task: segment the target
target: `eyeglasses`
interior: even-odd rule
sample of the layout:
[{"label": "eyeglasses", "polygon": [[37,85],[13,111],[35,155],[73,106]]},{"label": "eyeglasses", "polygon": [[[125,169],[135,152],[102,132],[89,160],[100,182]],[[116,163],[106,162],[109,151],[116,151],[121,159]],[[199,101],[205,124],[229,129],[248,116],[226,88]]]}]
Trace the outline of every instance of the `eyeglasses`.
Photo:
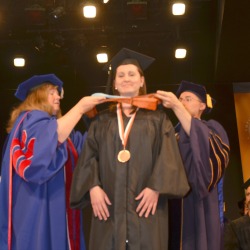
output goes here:
[{"label": "eyeglasses", "polygon": [[184,101],[189,103],[190,102],[193,100],[200,102],[201,102],[201,100],[194,98],[190,96],[184,96],[186,97],[182,98],[180,96],[179,101],[182,102]]}]

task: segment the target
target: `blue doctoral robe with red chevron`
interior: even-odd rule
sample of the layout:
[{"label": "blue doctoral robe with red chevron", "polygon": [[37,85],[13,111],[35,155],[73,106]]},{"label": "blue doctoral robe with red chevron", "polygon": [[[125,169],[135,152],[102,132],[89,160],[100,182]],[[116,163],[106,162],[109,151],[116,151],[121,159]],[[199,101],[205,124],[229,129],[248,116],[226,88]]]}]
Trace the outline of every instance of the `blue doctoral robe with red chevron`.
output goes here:
[{"label": "blue doctoral robe with red chevron", "polygon": [[78,132],[73,132],[68,140],[61,144],[58,143],[57,126],[56,118],[49,116],[46,112],[35,110],[37,111],[24,112],[19,116],[8,138],[3,156],[1,169],[0,194],[0,242],[1,250],[84,250],[85,246],[82,228],[81,214],[79,210],[73,210],[69,208],[69,201],[68,197],[72,174],[78,155],[81,150],[85,136]]},{"label": "blue doctoral robe with red chevron", "polygon": [[192,118],[190,136],[187,135],[179,123],[176,127],[177,137],[180,151],[188,179],[189,184],[191,188],[189,193],[182,199],[170,201],[170,250],[219,250],[223,248],[223,178],[225,169],[229,161],[229,142],[227,134],[223,127],[217,121],[213,120],[206,121]]}]

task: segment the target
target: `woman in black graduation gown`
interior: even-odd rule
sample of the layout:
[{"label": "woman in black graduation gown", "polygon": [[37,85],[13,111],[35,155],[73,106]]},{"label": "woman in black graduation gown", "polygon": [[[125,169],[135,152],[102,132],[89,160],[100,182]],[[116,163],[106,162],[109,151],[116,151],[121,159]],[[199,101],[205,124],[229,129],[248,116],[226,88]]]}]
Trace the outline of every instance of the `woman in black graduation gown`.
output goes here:
[{"label": "woman in black graduation gown", "polygon": [[[93,211],[89,245],[89,250],[123,250],[127,249],[134,250],[168,250],[168,198],[173,197],[182,197],[188,192],[189,188],[182,161],[180,156],[173,126],[165,112],[161,110],[154,111],[137,108],[128,104],[116,104],[112,109],[101,112],[91,123],[83,150],[74,173],[71,191],[71,206],[75,208],[84,207],[90,199]],[[122,49],[113,59],[110,64],[113,68],[114,76],[113,87],[114,94],[128,97],[132,97],[146,94],[146,86],[143,71],[154,59],[127,49]]]}]

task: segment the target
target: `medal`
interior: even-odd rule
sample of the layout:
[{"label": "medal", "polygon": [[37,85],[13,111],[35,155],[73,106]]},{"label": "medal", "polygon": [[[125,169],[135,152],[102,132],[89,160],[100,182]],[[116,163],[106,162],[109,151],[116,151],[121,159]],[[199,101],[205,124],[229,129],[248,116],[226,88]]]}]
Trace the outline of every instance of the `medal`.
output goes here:
[{"label": "medal", "polygon": [[125,150],[121,150],[118,154],[117,159],[118,157],[118,161],[123,163],[128,161],[130,158],[130,152],[129,151],[124,149]]},{"label": "medal", "polygon": [[136,112],[132,115],[126,127],[125,132],[124,130],[124,126],[123,121],[121,107],[119,102],[117,105],[117,117],[118,121],[119,135],[123,146],[123,150],[121,150],[118,154],[117,158],[119,162],[124,163],[130,160],[130,152],[124,148],[126,148],[127,141],[130,131],[132,127],[133,122],[135,118]]}]

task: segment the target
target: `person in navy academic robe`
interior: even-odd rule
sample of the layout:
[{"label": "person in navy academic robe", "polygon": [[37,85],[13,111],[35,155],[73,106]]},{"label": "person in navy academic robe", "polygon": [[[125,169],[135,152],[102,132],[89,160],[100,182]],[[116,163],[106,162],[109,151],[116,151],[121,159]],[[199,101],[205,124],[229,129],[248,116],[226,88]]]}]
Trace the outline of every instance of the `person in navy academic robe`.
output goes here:
[{"label": "person in navy academic robe", "polygon": [[229,161],[229,142],[227,134],[221,124],[214,120],[210,120],[206,121],[201,118],[202,114],[210,112],[215,102],[215,100],[208,95],[204,86],[185,81],[182,81],[176,95],[172,92],[158,91],[156,96],[161,99],[164,107],[172,109],[179,121],[176,127],[176,134],[180,150],[191,190],[183,199],[177,200],[172,200],[170,208],[170,249],[174,250],[178,249],[187,250],[216,250],[223,249],[223,185],[223,178],[225,169]]},{"label": "person in navy academic robe", "polygon": [[1,168],[0,191],[0,250],[85,250],[84,236],[81,227],[82,222],[80,211],[69,209],[69,195],[72,173],[83,144],[85,136],[78,131],[74,132],[73,129],[84,113],[88,111],[102,101],[103,97],[84,97],[67,113],[62,117],[60,107],[63,82],[53,74],[36,75],[23,82],[19,85],[15,95],[21,102],[11,113],[7,128],[8,136],[5,144]]}]

